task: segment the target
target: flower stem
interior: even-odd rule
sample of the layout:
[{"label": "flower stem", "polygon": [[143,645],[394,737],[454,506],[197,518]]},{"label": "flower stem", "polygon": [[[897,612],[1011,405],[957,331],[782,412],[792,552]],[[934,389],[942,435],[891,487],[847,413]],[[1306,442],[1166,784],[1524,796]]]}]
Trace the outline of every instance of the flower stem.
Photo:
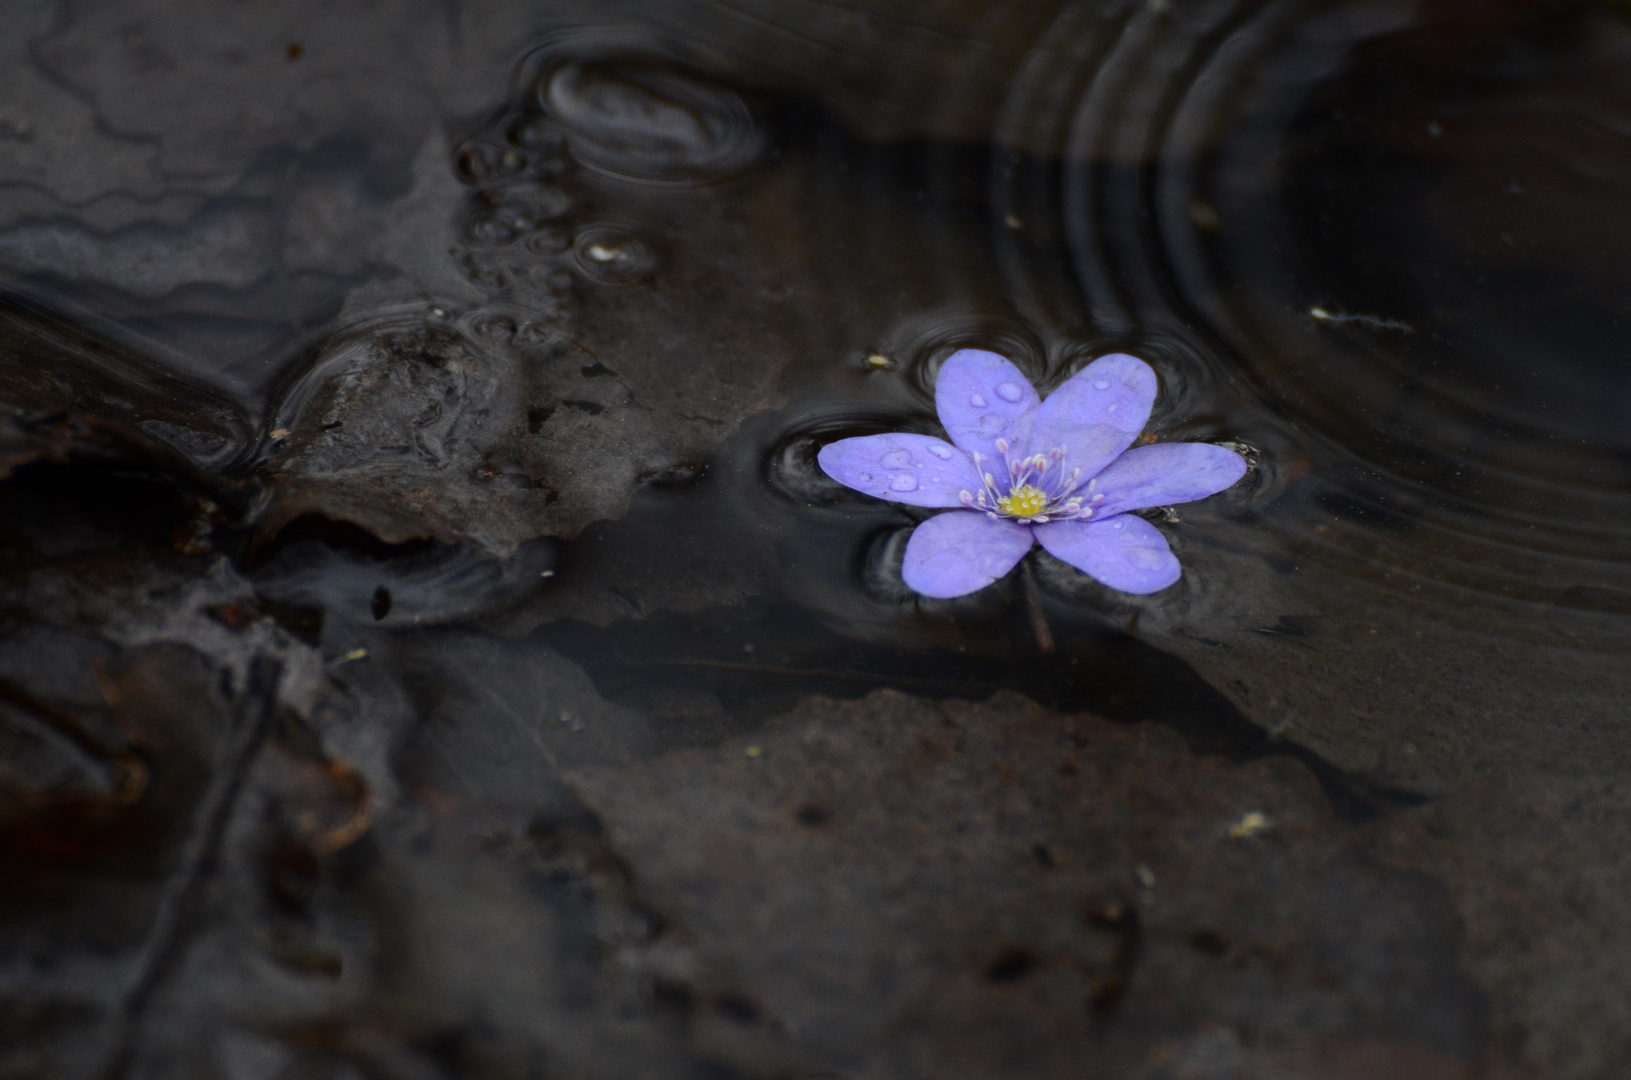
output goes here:
[{"label": "flower stem", "polygon": [[1039,590],[1036,584],[1031,562],[1027,559],[1021,565],[1021,579],[1031,627],[1040,652],[1044,654],[1052,654],[1055,650],[1055,644],[1041,604]]}]

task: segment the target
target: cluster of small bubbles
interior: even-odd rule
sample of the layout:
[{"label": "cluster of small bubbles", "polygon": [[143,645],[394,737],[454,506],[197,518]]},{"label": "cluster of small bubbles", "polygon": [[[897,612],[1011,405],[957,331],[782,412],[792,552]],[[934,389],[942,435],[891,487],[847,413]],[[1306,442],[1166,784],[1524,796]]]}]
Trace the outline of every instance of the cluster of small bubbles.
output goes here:
[{"label": "cluster of small bubbles", "polygon": [[522,304],[534,318],[560,323],[570,310],[572,288],[570,215],[582,201],[573,188],[565,138],[551,119],[525,107],[501,117],[459,147],[453,165],[458,178],[472,188],[454,257],[465,277],[490,296]]},{"label": "cluster of small bubbles", "polygon": [[456,176],[472,189],[453,255],[464,276],[502,306],[523,307],[533,320],[561,326],[570,313],[577,282],[624,286],[649,280],[659,268],[653,245],[628,226],[608,223],[577,224],[572,218],[594,200],[584,192],[583,164],[601,173],[649,180],[716,179],[746,166],[757,157],[764,138],[747,104],[733,92],[657,58],[625,57],[613,60],[574,59],[542,65],[526,99],[459,146],[453,159]]}]

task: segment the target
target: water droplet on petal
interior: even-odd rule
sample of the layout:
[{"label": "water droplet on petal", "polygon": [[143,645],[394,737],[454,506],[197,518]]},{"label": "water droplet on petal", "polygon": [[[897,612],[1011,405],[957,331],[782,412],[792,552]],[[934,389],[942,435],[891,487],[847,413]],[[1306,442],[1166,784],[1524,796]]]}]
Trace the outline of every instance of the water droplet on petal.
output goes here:
[{"label": "water droplet on petal", "polygon": [[880,463],[889,468],[903,468],[912,464],[912,456],[909,450],[902,449],[894,449],[881,456]]},{"label": "water droplet on petal", "polygon": [[1096,390],[1107,390],[1110,386],[1110,381],[1103,379],[1095,381],[1094,386]]},{"label": "water droplet on petal", "polygon": [[894,478],[890,485],[892,490],[900,492],[910,492],[916,490],[919,485],[917,479],[909,474],[900,474]]},{"label": "water droplet on petal", "polygon": [[942,460],[949,460],[952,456],[952,449],[942,444],[929,444],[927,448],[929,453]]},{"label": "water droplet on petal", "polygon": [[970,397],[970,404],[976,408],[985,408],[989,405],[987,399],[977,392]]},{"label": "water droplet on petal", "polygon": [[1117,403],[1111,403],[1107,409],[1107,413],[1113,413],[1118,407]]},{"label": "water droplet on petal", "polygon": [[863,473],[858,474],[858,479],[863,482],[870,482],[873,478],[871,474],[863,472]]},{"label": "water droplet on petal", "polygon": [[996,392],[999,397],[1011,403],[1016,403],[1022,399],[1023,392],[1017,384],[1010,381],[1001,383],[996,388]]}]

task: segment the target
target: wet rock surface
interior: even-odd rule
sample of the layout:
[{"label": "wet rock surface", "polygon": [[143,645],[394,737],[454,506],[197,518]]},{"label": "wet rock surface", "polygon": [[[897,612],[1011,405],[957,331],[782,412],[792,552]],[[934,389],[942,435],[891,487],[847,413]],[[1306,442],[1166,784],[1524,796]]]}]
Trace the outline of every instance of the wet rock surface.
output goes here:
[{"label": "wet rock surface", "polygon": [[1628,1057],[1631,1033],[1623,967],[1626,892],[1622,859],[1631,795],[1619,777],[1541,777],[1476,785],[1440,803],[1417,809],[1379,829],[1374,851],[1389,864],[1441,877],[1463,930],[1459,964],[1487,995],[1494,1043],[1540,1077],[1610,1076]]},{"label": "wet rock surface", "polygon": [[1482,998],[1455,966],[1447,906],[1425,881],[1383,871],[1356,850],[1351,832],[1331,814],[1312,775],[1282,758],[1241,765],[1194,756],[1170,730],[1053,714],[1013,695],[981,704],[931,703],[883,691],[851,705],[814,699],[755,733],[708,750],[678,751],[635,769],[574,771],[568,780],[606,823],[608,837],[689,950],[694,994],[716,1014],[698,1031],[713,1051],[755,1071],[823,1068],[848,1076],[972,1076],[1157,1075],[1210,1038],[1227,1043],[1249,1029],[1253,1057],[1269,1060],[1296,1047],[1317,1057],[1344,1042],[1399,1045],[1385,1054],[1459,1069],[1482,1054]]}]

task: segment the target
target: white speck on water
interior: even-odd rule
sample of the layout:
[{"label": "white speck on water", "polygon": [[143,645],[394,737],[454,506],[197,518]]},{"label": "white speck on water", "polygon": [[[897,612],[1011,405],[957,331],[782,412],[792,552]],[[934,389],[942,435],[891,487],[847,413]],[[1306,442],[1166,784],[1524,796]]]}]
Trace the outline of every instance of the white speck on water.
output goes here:
[{"label": "white speck on water", "polygon": [[1016,384],[1010,381],[1001,383],[996,388],[996,394],[1002,399],[1011,403],[1016,403],[1024,396],[1021,388]]},{"label": "white speck on water", "polygon": [[585,253],[596,262],[606,263],[615,261],[623,257],[622,249],[614,247],[608,247],[597,243],[589,245]]},{"label": "white speck on water", "polygon": [[1095,381],[1094,385],[1095,389],[1103,391],[1108,389],[1110,386],[1110,381],[1103,379]]},{"label": "white speck on water", "polygon": [[898,492],[910,492],[919,488],[918,480],[910,474],[900,474],[894,478],[890,485],[891,489]]},{"label": "white speck on water", "polygon": [[929,444],[927,448],[929,453],[942,460],[949,460],[952,456],[952,450],[948,447],[941,444]]},{"label": "white speck on water", "polygon": [[970,404],[976,408],[985,408],[989,405],[987,399],[977,392],[970,397]]}]

